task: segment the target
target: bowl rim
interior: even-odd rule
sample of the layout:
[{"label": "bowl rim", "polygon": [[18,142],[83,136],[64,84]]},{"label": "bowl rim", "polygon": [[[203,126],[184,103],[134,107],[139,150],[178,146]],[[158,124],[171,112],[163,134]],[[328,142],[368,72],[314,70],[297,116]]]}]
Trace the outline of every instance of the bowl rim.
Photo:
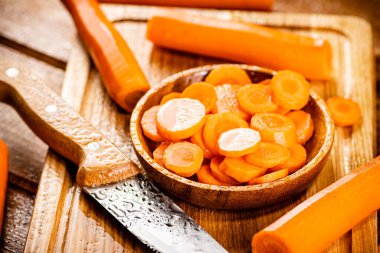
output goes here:
[{"label": "bowl rim", "polygon": [[205,71],[209,71],[219,66],[237,66],[245,70],[267,73],[268,74],[275,75],[277,72],[273,70],[253,65],[239,64],[213,64],[187,69],[172,75],[162,80],[160,84],[150,89],[137,103],[132,113],[130,123],[130,130],[132,142],[135,149],[142,158],[157,171],[167,177],[186,185],[193,187],[201,188],[206,190],[210,190],[226,192],[236,192],[257,191],[265,189],[276,188],[284,184],[288,184],[292,181],[294,181],[306,174],[324,159],[329,153],[332,147],[334,136],[334,130],[335,126],[326,105],[324,101],[316,92],[311,89],[310,92],[310,96],[321,110],[326,122],[325,138],[320,149],[313,159],[312,159],[300,169],[284,178],[275,181],[254,185],[232,186],[220,186],[201,183],[179,176],[163,167],[153,160],[153,159],[143,147],[140,140],[137,130],[139,122],[138,123],[138,118],[146,101],[150,97],[163,87],[172,83],[182,77]]}]

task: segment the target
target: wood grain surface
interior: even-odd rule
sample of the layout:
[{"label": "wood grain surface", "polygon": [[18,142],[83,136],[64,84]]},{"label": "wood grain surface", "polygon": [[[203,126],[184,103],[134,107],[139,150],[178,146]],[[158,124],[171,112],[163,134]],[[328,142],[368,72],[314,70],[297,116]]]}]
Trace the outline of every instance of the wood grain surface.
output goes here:
[{"label": "wood grain surface", "polygon": [[[232,212],[204,209],[176,200],[179,205],[225,247],[232,252],[249,252],[252,235],[272,222],[300,202],[333,182],[354,168],[369,160],[374,156],[375,126],[374,121],[375,103],[373,61],[370,26],[357,18],[330,16],[317,16],[282,14],[270,14],[249,12],[203,11],[202,14],[249,21],[279,27],[303,34],[310,34],[326,38],[332,43],[334,54],[334,78],[329,82],[312,82],[313,88],[324,97],[338,94],[351,97],[358,102],[365,112],[361,125],[351,128],[337,128],[336,138],[330,159],[327,165],[306,192],[286,202],[269,207],[250,211]],[[125,252],[145,252],[146,248],[120,226],[92,201],[83,194],[66,173],[51,173],[45,172],[57,169],[51,166],[46,166],[41,180],[25,251],[34,252],[42,250],[39,242],[44,241],[50,246],[42,252],[55,250],[69,252],[80,251],[91,252],[95,250]],[[154,47],[144,39],[146,17],[163,9],[159,8],[122,7],[109,6],[106,13],[114,19],[123,19],[116,26],[126,38],[148,77],[152,85],[157,85],[164,77],[190,67],[219,62],[214,59],[205,58]],[[83,98],[76,96],[70,99],[82,99],[80,111],[83,116],[97,127],[124,152],[135,158],[130,146],[130,140],[128,136],[128,116],[118,109],[106,95],[97,72],[92,67],[89,72],[83,74],[88,76],[88,81],[75,86],[80,90],[85,90]],[[328,252],[375,252],[377,248],[377,240],[376,215],[373,215],[329,247]],[[45,211],[55,218],[46,229],[42,224],[46,223]],[[53,183],[60,194],[52,193],[50,186],[51,181],[58,181]],[[65,81],[65,86],[73,82],[69,75]],[[45,208],[47,201],[51,201],[54,208]],[[76,64],[78,70],[82,64]],[[56,180],[51,177],[56,175]]]},{"label": "wood grain surface", "polygon": [[[62,85],[65,66],[70,56],[71,49],[75,43],[75,28],[70,17],[59,0],[53,0],[49,1],[41,0],[26,1],[22,0],[0,0],[0,45],[2,57],[17,57],[26,69],[31,69],[52,88],[59,92]],[[0,103],[0,138],[5,139],[10,147],[10,170],[6,214],[2,237],[0,239],[0,251],[9,252],[22,252],[26,241],[26,236],[33,207],[34,195],[36,191],[48,147],[40,141],[25,125],[13,109],[6,105]],[[375,55],[380,56],[380,19],[378,19],[378,13],[380,2],[376,0],[339,0],[335,1],[323,0],[318,1],[304,0],[297,1],[277,0],[274,6],[274,11],[314,13],[324,13],[354,15],[364,18],[371,23],[374,34]],[[168,63],[176,62],[184,57],[176,55],[173,59],[163,58]],[[380,58],[377,58],[377,80],[380,85]],[[378,131],[380,134],[380,113],[376,116]],[[107,12],[112,9],[114,5],[102,5]],[[201,60],[195,60],[192,66],[204,64]],[[6,232],[12,227],[17,227],[19,232]],[[124,31],[133,31],[138,26],[132,26]],[[140,54],[145,48],[134,47]],[[377,111],[380,112],[380,100],[377,100]],[[149,56],[143,59],[144,63],[149,62]],[[164,70],[164,75],[169,75],[168,71]],[[219,62],[212,59],[212,63]],[[81,100],[74,103],[81,103]]]}]

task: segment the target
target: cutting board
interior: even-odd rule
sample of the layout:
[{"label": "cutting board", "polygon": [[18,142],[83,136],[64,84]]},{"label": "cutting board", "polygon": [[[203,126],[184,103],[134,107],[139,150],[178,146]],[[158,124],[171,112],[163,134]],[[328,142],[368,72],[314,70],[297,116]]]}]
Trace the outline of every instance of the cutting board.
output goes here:
[{"label": "cutting board", "polygon": [[[355,168],[373,158],[375,147],[375,108],[374,63],[372,48],[372,38],[370,25],[363,20],[353,17],[300,14],[185,9],[189,12],[227,19],[242,20],[327,39],[333,46],[333,64],[334,72],[332,80],[325,82],[311,81],[313,88],[324,98],[335,95],[349,97],[358,102],[363,112],[362,123],[352,128],[336,128],[334,144],[329,161],[320,174],[306,190],[297,196],[283,203],[260,209],[244,211],[219,211],[201,208],[174,199],[181,207],[230,252],[249,252],[251,239],[254,234],[274,221],[298,204],[335,181]],[[25,252],[149,252],[148,248],[141,243],[76,186],[75,177],[76,166],[59,157],[53,152],[48,152],[39,187],[26,245]],[[110,99],[102,86],[100,76],[90,61],[86,52],[78,41],[71,53],[61,96],[89,121],[96,126],[118,147],[137,163],[129,135],[129,115],[115,105]],[[185,69],[212,63],[220,63],[224,61],[178,52],[156,47],[145,39],[146,21],[152,15],[162,12],[165,8],[112,5],[103,5],[103,9],[129,43],[152,86],[159,85],[160,80],[172,74]],[[377,224],[375,213],[330,246],[327,252],[377,252]]]}]

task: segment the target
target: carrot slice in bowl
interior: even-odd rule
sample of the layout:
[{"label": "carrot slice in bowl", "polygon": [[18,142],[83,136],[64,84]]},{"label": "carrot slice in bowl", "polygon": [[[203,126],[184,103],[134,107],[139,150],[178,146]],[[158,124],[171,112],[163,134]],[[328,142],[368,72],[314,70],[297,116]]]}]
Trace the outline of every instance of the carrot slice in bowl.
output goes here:
[{"label": "carrot slice in bowl", "polygon": [[222,182],[217,179],[211,174],[211,170],[209,165],[203,165],[197,173],[197,177],[199,182],[202,183],[211,185],[224,186],[229,186],[230,184],[223,182]]},{"label": "carrot slice in bowl", "polygon": [[301,168],[306,164],[307,154],[305,149],[302,145],[298,144],[296,144],[289,148],[290,153],[290,157],[286,162],[276,166],[270,169],[270,171],[276,171],[284,169],[287,169],[289,174],[293,173],[300,169]]},{"label": "carrot slice in bowl", "polygon": [[294,122],[288,118],[283,115],[278,114],[274,113],[258,113],[253,116],[251,120],[250,127],[255,130],[259,131],[262,141],[278,143],[279,144],[289,147],[296,143],[297,143],[297,139],[296,128]]},{"label": "carrot slice in bowl", "polygon": [[270,86],[273,92],[274,96],[274,102],[283,108],[293,110],[299,110],[303,108],[308,102],[310,94],[310,86],[308,81],[300,74],[296,72],[288,70],[279,71],[272,79]]},{"label": "carrot slice in bowl", "polygon": [[223,132],[218,139],[218,150],[219,154],[224,156],[231,157],[239,157],[251,153],[255,152],[259,147],[261,139],[259,132],[249,128],[236,128]]},{"label": "carrot slice in bowl", "polygon": [[[204,154],[204,158],[210,159],[211,157],[212,159],[213,154],[208,150],[204,144],[203,139],[203,134],[204,124],[201,129],[194,134],[190,139],[191,142],[197,145],[202,149]],[[206,115],[205,117],[205,121],[207,121],[207,118],[211,115]]]},{"label": "carrot slice in bowl", "polygon": [[297,142],[303,145],[312,137],[314,130],[314,124],[310,114],[305,112],[301,110],[296,110],[298,111],[292,111],[287,113],[285,116],[292,120],[295,123],[297,136]]},{"label": "carrot slice in bowl", "polygon": [[237,96],[238,102],[242,109],[248,113],[253,114],[263,112],[274,112],[278,109],[278,105],[272,102],[272,92],[270,86],[261,84],[249,84],[244,86],[238,91]]},{"label": "carrot slice in bowl", "polygon": [[283,146],[275,143],[261,142],[259,147],[257,151],[251,154],[244,156],[244,159],[249,163],[258,167],[266,168],[270,168],[287,162],[291,156],[290,150]]},{"label": "carrot slice in bowl", "polygon": [[210,112],[213,107],[214,107],[217,100],[217,95],[214,86],[208,83],[204,82],[197,82],[199,83],[194,83],[187,87],[182,93],[181,97],[184,98],[190,98],[199,100],[205,107],[206,111],[206,113]]},{"label": "carrot slice in bowl", "polygon": [[361,111],[359,105],[355,102],[350,99],[348,99],[336,96],[337,97],[332,97],[328,99],[326,103],[329,110],[333,119],[335,124],[338,126],[351,126],[358,122],[360,120],[361,116]]},{"label": "carrot slice in bowl", "polygon": [[287,169],[283,169],[278,171],[277,171],[267,174],[263,176],[259,177],[253,179],[248,182],[249,185],[261,184],[265,183],[270,182],[281,179],[285,177],[289,174]]},{"label": "carrot slice in bowl", "polygon": [[141,119],[141,125],[144,135],[153,141],[157,142],[161,142],[165,140],[164,139],[163,137],[159,135],[157,128],[157,113],[160,107],[161,106],[153,106],[144,113]]},{"label": "carrot slice in bowl", "polygon": [[164,160],[164,155],[166,148],[173,142],[161,142],[153,152],[153,158],[155,162],[156,162],[163,167],[165,167]]},{"label": "carrot slice in bowl", "polygon": [[210,166],[212,175],[218,180],[224,183],[226,183],[230,185],[239,185],[240,183],[233,178],[223,173],[219,167],[224,158],[222,157],[215,157],[211,159]]},{"label": "carrot slice in bowl", "polygon": [[215,85],[231,84],[242,85],[248,84],[252,82],[248,75],[244,70],[237,66],[222,65],[217,67],[210,71],[210,72],[207,77],[206,76],[205,82]]},{"label": "carrot slice in bowl", "polygon": [[169,101],[162,105],[157,114],[157,128],[160,135],[169,140],[179,140],[188,138],[195,134],[202,126],[205,120],[205,108],[203,104],[197,100],[193,99],[185,98],[180,98],[176,99],[173,99]]},{"label": "carrot slice in bowl", "polygon": [[160,103],[161,105],[165,103],[170,100],[177,98],[180,98],[181,97],[181,93],[179,92],[169,92],[171,93],[164,95],[166,96],[163,96]]},{"label": "carrot slice in bowl", "polygon": [[178,142],[170,144],[165,150],[164,155],[164,163],[166,168],[171,171],[183,177],[189,177],[195,174],[200,168],[202,164],[203,160],[203,153],[202,149],[195,144],[185,141],[181,141],[183,142]]},{"label": "carrot slice in bowl", "polygon": [[248,163],[243,158],[239,157],[226,157],[220,165],[220,170],[221,168],[222,172],[238,181],[238,182],[243,183],[247,182],[253,179],[254,178],[264,175],[267,170],[266,168],[261,168]]}]

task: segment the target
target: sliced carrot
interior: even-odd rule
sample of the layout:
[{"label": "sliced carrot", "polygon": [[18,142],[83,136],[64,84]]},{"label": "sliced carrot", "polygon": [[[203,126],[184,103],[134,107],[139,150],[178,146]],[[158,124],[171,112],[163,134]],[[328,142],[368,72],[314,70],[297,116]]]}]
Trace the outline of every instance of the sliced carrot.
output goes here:
[{"label": "sliced carrot", "polygon": [[291,146],[297,142],[297,138],[296,129],[294,122],[288,118],[282,115],[274,113],[257,113],[252,117],[250,125],[251,128],[260,132],[260,134],[262,141],[271,142],[277,143],[288,147]]},{"label": "sliced carrot", "polygon": [[289,112],[291,111],[291,110],[283,108],[279,106],[277,110],[276,109],[275,113],[284,115]]},{"label": "sliced carrot", "polygon": [[210,166],[212,175],[218,180],[224,183],[226,183],[230,185],[239,185],[240,183],[233,178],[223,173],[219,167],[224,158],[222,157],[214,157],[211,159]]},{"label": "sliced carrot", "polygon": [[272,92],[270,86],[261,84],[249,84],[244,86],[238,91],[237,96],[238,102],[242,109],[248,113],[253,114],[261,112],[274,112],[278,109],[278,105],[272,102]]},{"label": "sliced carrot", "polygon": [[154,151],[153,154],[153,158],[155,162],[156,162],[163,167],[165,167],[164,159],[164,155],[165,151],[167,148],[172,142],[161,142]]},{"label": "sliced carrot", "polygon": [[341,126],[351,126],[358,122],[360,120],[361,116],[361,111],[359,105],[355,102],[350,99],[348,99],[336,96],[337,97],[332,97],[327,100],[327,105],[333,119],[336,125]]},{"label": "sliced carrot", "polygon": [[1,230],[2,225],[4,210],[4,206],[6,198],[7,181],[8,175],[8,148],[6,144],[2,141],[0,139],[0,235],[2,230],[2,228]]},{"label": "sliced carrot", "polygon": [[295,111],[292,111],[286,114],[286,117],[290,118],[295,124],[296,128],[297,138],[297,142],[303,145],[312,137],[314,130],[314,124],[310,114],[305,112],[306,111],[299,110]]},{"label": "sliced carrot", "polygon": [[207,184],[220,186],[227,185],[229,184],[227,184],[218,180],[211,174],[211,170],[209,165],[203,165],[199,170],[197,173],[197,177],[199,182],[202,183]]},{"label": "sliced carrot", "polygon": [[302,145],[298,144],[295,144],[289,148],[290,153],[290,157],[286,162],[276,166],[270,169],[270,171],[278,171],[283,169],[287,169],[289,174],[293,173],[300,169],[301,168],[306,164],[307,154],[305,149]]},{"label": "sliced carrot", "polygon": [[229,157],[238,157],[255,152],[258,148],[261,140],[259,132],[249,128],[236,128],[223,132],[218,139],[218,154]]},{"label": "sliced carrot", "polygon": [[141,119],[141,125],[144,135],[153,141],[157,142],[161,142],[165,139],[159,135],[157,128],[157,113],[160,107],[161,106],[153,106],[144,113]]},{"label": "sliced carrot", "polygon": [[244,111],[242,109],[239,104],[237,97],[238,90],[242,87],[240,85],[236,85],[224,84],[225,85],[220,85],[215,87],[215,88],[217,95],[217,101],[215,106],[212,110],[212,114],[213,113],[232,112],[233,113],[245,120],[248,121],[250,117],[250,115]]},{"label": "sliced carrot", "polygon": [[162,105],[158,111],[157,116],[157,128],[160,135],[166,139],[171,140],[179,140],[188,138],[195,134],[201,128],[204,123],[205,112],[205,108],[203,104],[197,100],[193,99],[185,98],[179,98],[177,99],[173,99],[169,101]]},{"label": "sliced carrot", "polygon": [[216,92],[214,86],[208,83],[204,82],[197,82],[199,83],[194,83],[187,87],[182,93],[181,97],[184,98],[190,98],[199,100],[205,107],[206,111],[206,113],[210,112],[213,107],[214,107],[217,100],[217,97]]},{"label": "sliced carrot", "polygon": [[303,108],[308,102],[310,94],[310,86],[308,82],[304,77],[304,76],[296,72],[288,70],[284,70],[278,72],[273,78],[270,86],[273,92],[274,96],[274,102],[283,108],[293,110],[299,110]]},{"label": "sliced carrot", "polygon": [[166,149],[164,153],[164,163],[166,168],[171,171],[181,176],[185,177],[189,177],[195,174],[200,168],[202,164],[203,160],[203,153],[202,149],[195,144],[188,142],[185,141],[181,142],[171,143]]},{"label": "sliced carrot", "polygon": [[264,175],[267,169],[266,168],[262,168],[252,165],[244,160],[243,158],[239,157],[226,157],[220,165],[219,167],[223,173],[233,178],[239,182],[244,183],[249,181],[253,179],[254,178]]},{"label": "sliced carrot", "polygon": [[266,168],[270,168],[287,162],[291,156],[290,150],[283,146],[275,143],[261,142],[259,147],[257,151],[251,154],[245,156],[244,159],[249,163],[258,167]]},{"label": "sliced carrot", "polygon": [[287,169],[284,169],[277,171],[267,174],[263,176],[259,177],[253,179],[248,182],[249,185],[261,184],[278,180],[287,176],[288,176],[288,171]]},{"label": "sliced carrot", "polygon": [[164,96],[163,97],[161,100],[160,104],[162,105],[163,104],[170,100],[177,98],[180,98],[181,97],[181,93],[179,92],[170,92],[170,93]]},{"label": "sliced carrot", "polygon": [[[203,139],[203,132],[204,124],[201,129],[198,131],[192,136],[191,135],[190,141],[195,144],[199,146],[203,151],[204,157],[205,158],[209,159],[212,158],[213,154],[208,150],[204,144]],[[206,115],[205,118],[205,122],[207,119],[210,115]]]},{"label": "sliced carrot", "polygon": [[270,85],[272,79],[266,79],[264,80],[258,83],[261,84],[266,85]]},{"label": "sliced carrot", "polygon": [[215,85],[231,84],[242,85],[248,84],[252,82],[248,75],[244,70],[237,66],[229,65],[222,65],[213,69],[207,76],[205,80],[205,82]]},{"label": "sliced carrot", "polygon": [[203,133],[203,141],[206,147],[209,151],[215,155],[219,154],[218,153],[218,140],[221,134],[231,129],[248,127],[248,123],[239,117],[234,114],[229,112],[224,112],[226,113],[221,113],[209,116],[204,126]]}]

